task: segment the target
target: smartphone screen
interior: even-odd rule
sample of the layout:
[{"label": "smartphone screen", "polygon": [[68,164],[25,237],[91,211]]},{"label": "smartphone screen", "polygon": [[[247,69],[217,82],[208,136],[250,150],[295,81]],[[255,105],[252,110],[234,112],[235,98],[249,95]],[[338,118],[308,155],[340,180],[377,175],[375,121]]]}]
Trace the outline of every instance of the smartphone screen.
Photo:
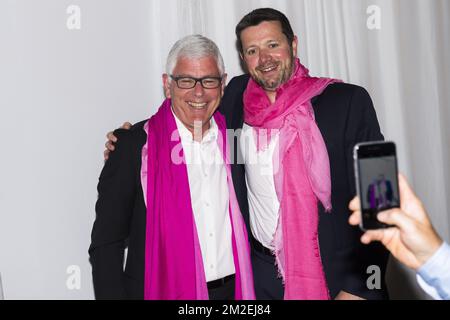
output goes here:
[{"label": "smartphone screen", "polygon": [[378,212],[400,206],[396,152],[396,148],[394,142],[373,142],[371,143],[363,143],[356,145],[354,150],[356,183],[359,197],[361,202],[362,220],[360,227],[364,230],[389,227],[376,219]]}]

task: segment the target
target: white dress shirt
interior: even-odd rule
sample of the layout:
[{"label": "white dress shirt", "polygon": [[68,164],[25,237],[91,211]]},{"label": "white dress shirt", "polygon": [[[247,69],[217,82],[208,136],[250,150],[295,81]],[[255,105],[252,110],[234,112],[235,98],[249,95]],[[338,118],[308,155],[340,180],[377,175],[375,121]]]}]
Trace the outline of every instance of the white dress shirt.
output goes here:
[{"label": "white dress shirt", "polygon": [[[270,249],[274,249],[273,241],[278,223],[280,205],[276,193],[274,181],[274,172],[279,169],[278,165],[279,153],[278,143],[279,139],[279,134],[275,132],[271,134],[271,140],[267,147],[262,150],[257,152],[257,148],[254,136],[254,131],[252,127],[244,123],[240,141],[241,152],[245,163],[245,170],[248,199],[251,231],[254,237],[264,246]],[[277,155],[274,162],[274,155]]]},{"label": "white dress shirt", "polygon": [[200,142],[194,141],[191,133],[174,114],[186,161],[192,206],[198,236],[201,248],[206,281],[213,281],[235,273],[234,261],[232,247],[232,232],[229,211],[229,194],[226,170],[222,155],[217,142],[218,128],[213,118],[211,120],[211,127]]}]

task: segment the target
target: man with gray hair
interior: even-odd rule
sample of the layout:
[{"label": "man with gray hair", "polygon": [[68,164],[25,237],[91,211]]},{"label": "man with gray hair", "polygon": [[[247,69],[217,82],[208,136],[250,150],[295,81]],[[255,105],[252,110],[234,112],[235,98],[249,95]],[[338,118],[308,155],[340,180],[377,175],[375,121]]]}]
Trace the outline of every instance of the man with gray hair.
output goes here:
[{"label": "man with gray hair", "polygon": [[[255,299],[247,233],[233,186],[227,148],[226,126],[223,116],[215,112],[223,94],[226,76],[221,55],[215,43],[199,34],[183,38],[176,42],[169,54],[163,82],[166,99],[154,116],[137,124],[130,130],[116,130],[115,135],[121,139],[116,145],[116,150],[106,162],[99,179],[95,221],[92,232],[92,242],[89,249],[93,271],[94,290],[97,299],[167,299],[171,300],[236,299]],[[128,252],[124,269],[124,251],[127,245]]]}]

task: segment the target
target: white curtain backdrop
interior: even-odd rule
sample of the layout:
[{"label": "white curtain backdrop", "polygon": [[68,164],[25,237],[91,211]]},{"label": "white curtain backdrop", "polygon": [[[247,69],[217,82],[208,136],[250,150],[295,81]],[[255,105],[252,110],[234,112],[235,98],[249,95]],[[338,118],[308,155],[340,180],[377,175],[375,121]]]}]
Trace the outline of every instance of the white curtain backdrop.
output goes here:
[{"label": "white curtain backdrop", "polygon": [[[313,75],[334,77],[365,87],[371,94],[385,138],[397,142],[400,170],[404,172],[425,204],[439,233],[448,241],[450,233],[450,185],[449,181],[450,139],[450,3],[446,0],[133,0],[0,0],[0,136],[2,140],[0,155],[0,271],[5,299],[91,299],[93,294],[87,251],[90,241],[90,233],[95,216],[96,184],[102,165],[102,154],[105,134],[127,120],[134,122],[146,118],[156,111],[163,98],[161,79],[168,51],[176,40],[187,34],[200,33],[212,38],[221,49],[230,79],[242,72],[235,45],[234,27],[243,15],[258,7],[273,7],[286,13],[300,42],[299,56]],[[387,277],[392,298],[427,298],[416,286],[414,273],[392,263]],[[75,4],[80,10],[80,29],[68,30],[67,21],[71,15],[66,9]],[[366,21],[373,15],[366,10],[373,5],[380,11],[380,29],[369,30]]]}]

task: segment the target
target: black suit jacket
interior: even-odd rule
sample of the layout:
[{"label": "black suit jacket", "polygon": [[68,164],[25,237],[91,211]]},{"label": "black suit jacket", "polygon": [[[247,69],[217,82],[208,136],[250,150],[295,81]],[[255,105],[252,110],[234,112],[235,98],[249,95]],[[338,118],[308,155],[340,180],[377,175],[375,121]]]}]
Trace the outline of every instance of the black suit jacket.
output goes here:
[{"label": "black suit jacket", "polygon": [[[95,295],[96,299],[143,299],[144,293],[144,271],[146,219],[146,208],[140,178],[142,146],[146,143],[147,135],[143,129],[144,121],[135,125],[129,130],[118,129],[114,133],[118,139],[115,151],[110,153],[109,159],[105,163],[99,178],[98,188],[98,197],[96,205],[96,219],[93,226],[91,237],[91,244],[89,250]],[[124,269],[124,256],[125,248],[128,248],[126,262]]]},{"label": "black suit jacket", "polygon": [[[347,220],[349,215],[348,204],[355,193],[352,156],[353,145],[360,141],[381,140],[382,138],[374,110],[369,96],[365,90],[356,86],[345,84],[332,84],[321,95],[313,99],[316,120],[326,143],[331,166],[333,213],[324,213],[323,208],[319,208],[320,219],[319,226],[320,251],[330,292],[333,297],[342,290],[368,299],[377,299],[386,297],[384,281],[381,290],[369,290],[366,285],[366,281],[369,276],[366,272],[368,266],[375,265],[380,267],[383,280],[388,255],[386,251],[379,245],[364,247],[359,242],[360,231],[348,225]],[[95,295],[97,299],[142,299],[144,287],[144,259],[146,212],[140,177],[142,147],[146,141],[146,134],[143,129],[144,121],[135,125],[129,130],[116,130],[115,134],[118,138],[115,151],[111,153],[100,175],[98,186],[98,199],[96,205],[96,219],[93,227],[89,251],[92,268]],[[245,75],[231,80],[225,91],[220,110],[225,115],[228,128],[236,129],[242,128],[243,122],[242,94],[246,87],[249,78]],[[233,180],[239,204],[251,238],[244,164],[232,164]],[[238,138],[234,142],[234,154],[238,156]],[[124,268],[124,248],[128,248],[126,263]]]},{"label": "black suit jacket", "polygon": [[[349,211],[348,206],[350,200],[356,195],[352,149],[357,142],[383,140],[374,108],[369,95],[366,90],[358,86],[342,83],[335,83],[327,87],[322,94],[312,99],[316,122],[321,132],[325,142],[330,160],[332,191],[332,213],[325,213],[323,207],[319,204],[319,239],[321,256],[330,293],[333,298],[342,290],[367,299],[384,299],[388,297],[384,278],[388,257],[388,253],[380,244],[362,245],[359,239],[362,233],[358,229],[348,224]],[[244,122],[243,115],[243,102],[242,98],[249,79],[249,75],[242,75],[231,80],[227,87],[219,110],[225,115],[228,127],[235,130],[242,128]],[[239,139],[236,135],[234,142],[235,163],[232,167],[233,180],[239,203],[251,237],[246,185],[245,180],[245,168],[239,154]],[[368,271],[368,266],[378,266],[380,271],[381,289],[370,290],[367,285],[367,280],[373,274]]]}]

